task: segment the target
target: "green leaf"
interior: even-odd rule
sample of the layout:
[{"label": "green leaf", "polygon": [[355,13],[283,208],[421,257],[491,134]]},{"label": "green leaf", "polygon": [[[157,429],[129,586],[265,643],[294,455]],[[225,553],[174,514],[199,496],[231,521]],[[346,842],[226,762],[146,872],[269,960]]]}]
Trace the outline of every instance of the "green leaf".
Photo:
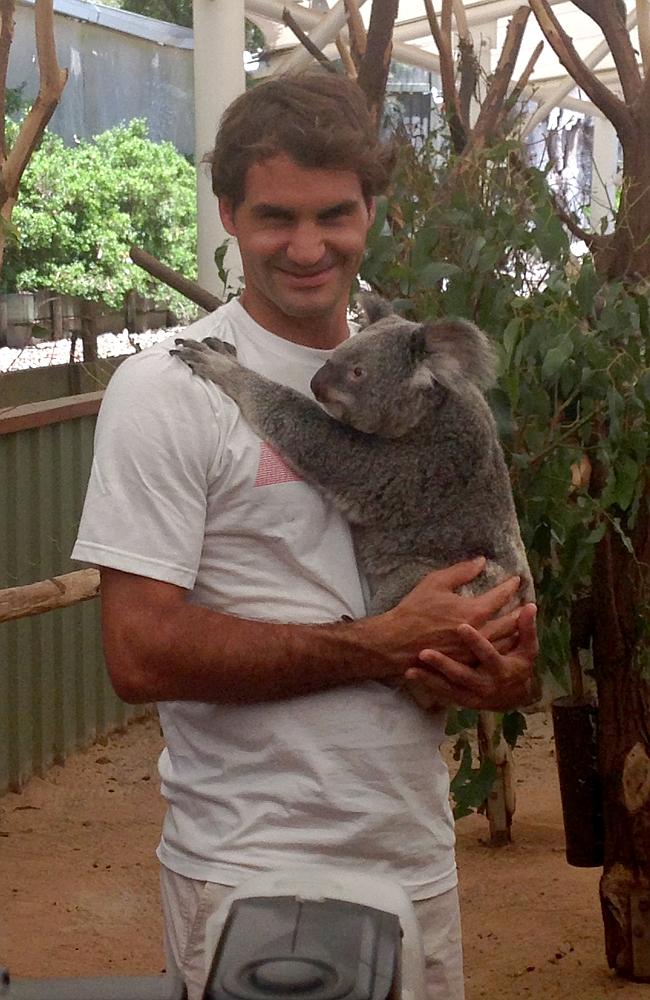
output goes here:
[{"label": "green leaf", "polygon": [[546,382],[554,380],[560,371],[572,356],[573,350],[573,343],[569,335],[564,335],[555,346],[549,348],[544,358],[542,366],[542,380]]},{"label": "green leaf", "polygon": [[614,502],[623,510],[627,510],[630,506],[634,495],[636,486],[641,470],[635,460],[629,456],[621,456],[617,462],[615,468],[615,486],[613,498]]},{"label": "green leaf", "polygon": [[597,275],[591,258],[587,257],[583,262],[575,287],[575,295],[581,314],[588,315],[592,313],[597,292],[602,282]]},{"label": "green leaf", "polygon": [[429,263],[418,272],[417,277],[417,283],[418,287],[429,288],[437,284],[444,279],[450,278],[460,273],[461,269],[458,265],[441,261],[434,261]]},{"label": "green leaf", "polygon": [[510,747],[515,748],[518,738],[526,731],[527,727],[526,717],[520,711],[511,711],[504,713],[502,724],[502,730],[504,738]]}]

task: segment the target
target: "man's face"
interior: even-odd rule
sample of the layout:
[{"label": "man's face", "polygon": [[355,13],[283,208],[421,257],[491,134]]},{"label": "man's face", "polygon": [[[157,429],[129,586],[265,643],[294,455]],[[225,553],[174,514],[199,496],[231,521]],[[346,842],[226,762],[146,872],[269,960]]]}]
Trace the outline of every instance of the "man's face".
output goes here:
[{"label": "man's face", "polygon": [[268,329],[287,339],[319,346],[334,346],[322,340],[339,336],[337,342],[346,337],[345,314],[351,286],[360,266],[368,230],[374,218],[374,204],[364,198],[358,176],[353,171],[302,168],[286,155],[279,154],[248,169],[243,200],[234,210],[227,199],[221,199],[220,212],[225,229],[238,240],[244,270],[245,290],[242,301],[250,315]]}]

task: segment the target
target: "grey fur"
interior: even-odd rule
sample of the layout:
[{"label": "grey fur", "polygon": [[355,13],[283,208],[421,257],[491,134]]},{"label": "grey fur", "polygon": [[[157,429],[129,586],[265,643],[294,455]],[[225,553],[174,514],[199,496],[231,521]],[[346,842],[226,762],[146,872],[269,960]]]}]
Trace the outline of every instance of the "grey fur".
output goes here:
[{"label": "grey fur", "polygon": [[516,573],[522,577],[521,600],[533,600],[533,587],[515,513],[508,474],[492,414],[482,393],[494,377],[493,355],[486,335],[468,321],[454,319],[419,325],[396,316],[379,299],[364,303],[371,324],[338,347],[312,380],[312,391],[329,412],[309,398],[245,369],[228,353],[229,348],[216,339],[177,341],[179,357],[199,375],[214,382],[237,403],[252,429],[280,452],[299,475],[319,488],[351,523],[359,562],[368,580],[372,597],[370,613],[378,613],[395,605],[428,571],[479,555],[487,556],[486,569],[467,589],[475,594]]}]

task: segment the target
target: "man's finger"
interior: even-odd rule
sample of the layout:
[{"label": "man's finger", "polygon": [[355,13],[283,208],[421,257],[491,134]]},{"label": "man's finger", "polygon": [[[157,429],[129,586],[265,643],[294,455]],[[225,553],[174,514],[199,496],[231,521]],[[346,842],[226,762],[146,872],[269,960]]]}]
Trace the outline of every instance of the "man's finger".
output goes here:
[{"label": "man's finger", "polygon": [[455,590],[463,585],[471,582],[484,569],[486,561],[484,557],[476,557],[478,558],[457,563],[443,569],[434,571],[427,576],[432,580],[434,577],[440,587],[446,589]]},{"label": "man's finger", "polygon": [[[477,673],[474,667],[470,667],[436,650],[428,649],[420,652],[418,658],[422,663],[427,665],[444,678],[450,685],[460,685],[467,690],[482,691],[484,686],[484,678]],[[412,669],[421,672],[420,668],[410,668]],[[409,677],[409,670],[405,675]]]},{"label": "man's finger", "polygon": [[482,635],[491,641],[496,643],[497,640],[515,635],[518,630],[518,623],[522,608],[518,607],[513,611],[505,615],[490,620],[483,625],[480,630]]},{"label": "man's finger", "polygon": [[520,585],[520,576],[513,576],[487,591],[479,598],[481,609],[487,619],[495,616],[514,596],[518,590]]},{"label": "man's finger", "polygon": [[539,646],[536,629],[537,606],[533,604],[528,604],[523,607],[520,614],[518,626],[519,636],[519,645],[522,651],[532,662],[536,657],[539,651]]}]

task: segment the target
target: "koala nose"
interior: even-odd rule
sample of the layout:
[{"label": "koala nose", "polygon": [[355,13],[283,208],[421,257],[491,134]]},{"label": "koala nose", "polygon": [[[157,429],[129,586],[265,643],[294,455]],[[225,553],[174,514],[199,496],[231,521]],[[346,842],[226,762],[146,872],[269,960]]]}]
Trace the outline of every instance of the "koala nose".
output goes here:
[{"label": "koala nose", "polygon": [[326,397],[326,393],[330,372],[332,367],[330,362],[326,362],[316,373],[313,377],[310,383],[310,387],[315,397],[318,401],[323,401]]}]

